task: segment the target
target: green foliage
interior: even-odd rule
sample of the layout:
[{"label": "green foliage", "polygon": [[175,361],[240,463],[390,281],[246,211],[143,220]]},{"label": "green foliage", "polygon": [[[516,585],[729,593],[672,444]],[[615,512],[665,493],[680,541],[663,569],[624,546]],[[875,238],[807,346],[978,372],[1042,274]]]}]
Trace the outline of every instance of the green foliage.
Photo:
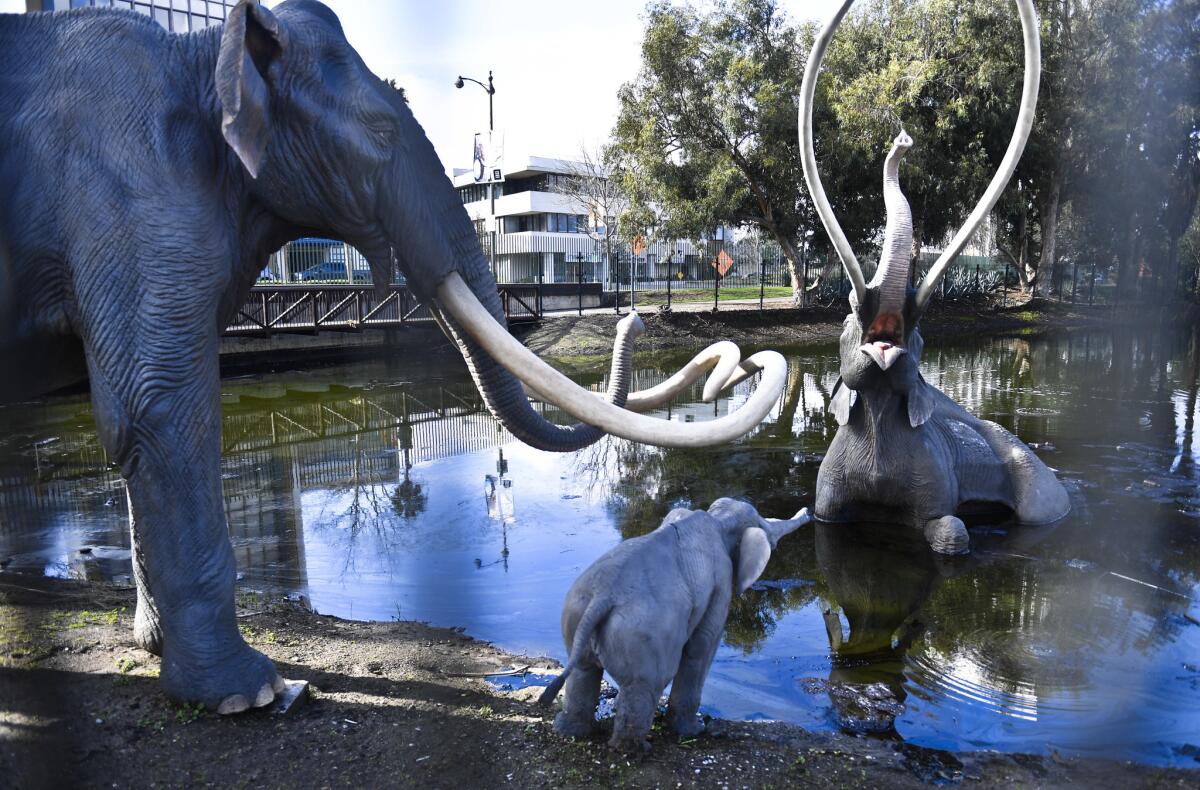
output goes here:
[{"label": "green foliage", "polygon": [[797,187],[800,177],[795,126],[797,96],[802,74],[796,68],[800,52],[794,27],[788,25],[771,0],[733,0],[704,11],[659,0],[647,8],[647,25],[642,44],[642,67],[636,79],[620,89],[620,111],[611,152],[614,176],[620,178],[631,203],[621,220],[624,234],[652,236],[654,231],[677,237],[706,238],[720,224],[758,227],[775,239],[793,264],[797,258],[794,247],[804,216]]},{"label": "green foliage", "polygon": [[[1035,126],[1015,175],[994,214],[995,244],[1043,294],[1061,280],[1067,265],[1096,265],[1102,275],[1111,267],[1123,293],[1144,289],[1148,271],[1156,291],[1196,282],[1200,264],[1186,235],[1195,220],[1200,184],[1200,0],[1038,0],[1043,68]],[[656,0],[647,7],[641,70],[620,92],[620,114],[613,133],[612,168],[632,199],[622,225],[629,235],[702,236],[721,224],[758,228],[778,242],[794,268],[798,242],[810,228],[818,254],[829,250],[803,186],[796,133],[796,98],[817,24],[794,24],[769,0],[718,0],[700,8]],[[936,246],[960,226],[997,169],[1013,132],[1024,71],[1019,18],[1011,4],[985,0],[862,0],[844,20],[827,53],[814,105],[814,138],[824,186],[844,231],[867,267],[884,225],[881,166],[891,140],[902,126],[916,141],[901,170],[901,183],[912,207],[916,242]]]}]

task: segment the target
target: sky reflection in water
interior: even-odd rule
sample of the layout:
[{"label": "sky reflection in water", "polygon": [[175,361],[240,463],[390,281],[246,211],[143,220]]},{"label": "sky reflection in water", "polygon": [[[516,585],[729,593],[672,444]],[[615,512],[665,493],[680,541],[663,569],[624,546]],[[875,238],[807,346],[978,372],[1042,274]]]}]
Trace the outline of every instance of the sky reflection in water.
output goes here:
[{"label": "sky reflection in water", "polygon": [[[805,528],[781,542],[760,586],[735,603],[725,638],[704,691],[705,711],[730,717],[788,720],[812,728],[843,728],[905,739],[923,746],[1082,753],[1195,766],[1200,756],[1200,449],[1197,423],[1197,336],[1089,333],[1030,339],[1002,339],[926,349],[925,377],[976,413],[1012,428],[1059,471],[1072,492],[1076,512],[1063,524],[1043,530],[981,525],[972,530],[973,554],[963,559],[935,558],[915,531],[885,526]],[[811,501],[820,458],[836,427],[823,408],[837,371],[832,347],[794,352],[788,392],[764,427],[730,449],[661,451],[610,440],[571,456],[540,453],[514,442],[483,412],[471,383],[454,370],[425,374],[391,361],[225,380],[223,487],[243,588],[304,593],[319,612],[360,619],[416,619],[464,630],[508,649],[566,658],[557,625],[563,595],[578,572],[619,540],[652,530],[672,506],[705,506],[718,496],[744,496],[768,516],[787,516]],[[117,579],[130,572],[123,487],[96,442],[86,398],[67,397],[0,410],[0,560],[11,556],[7,571]],[[750,390],[744,386],[714,406],[700,403],[698,390],[669,412],[673,420],[705,420],[739,405]],[[638,388],[654,384],[683,360],[664,359],[638,373]]]}]

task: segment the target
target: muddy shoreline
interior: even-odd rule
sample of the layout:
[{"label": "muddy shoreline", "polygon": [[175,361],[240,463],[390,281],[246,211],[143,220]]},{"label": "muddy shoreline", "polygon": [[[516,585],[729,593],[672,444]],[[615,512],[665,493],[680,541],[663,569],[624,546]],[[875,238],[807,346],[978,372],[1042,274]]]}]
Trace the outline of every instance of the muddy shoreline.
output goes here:
[{"label": "muddy shoreline", "polygon": [[[770,347],[791,347],[838,340],[847,307],[776,308],[759,311],[756,305],[733,309],[723,307],[720,312],[696,311],[654,312],[642,314],[648,331],[637,340],[637,351],[696,350],[716,340],[730,340],[743,347],[743,353]],[[999,309],[985,302],[961,302],[934,306],[921,321],[921,330],[927,342],[991,334],[997,336],[1083,329],[1102,329],[1117,326],[1186,325],[1200,322],[1200,305],[1183,303],[1163,308],[1072,305],[1041,300]],[[537,324],[513,326],[512,333],[538,355],[556,359],[585,358],[609,354],[618,316],[613,313],[576,315],[560,315]]]},{"label": "muddy shoreline", "polygon": [[948,753],[895,742],[833,733],[812,733],[784,724],[710,721],[706,734],[682,743],[655,727],[652,754],[635,760],[609,751],[602,738],[568,742],[553,733],[550,713],[532,704],[533,690],[497,692],[482,677],[487,673],[555,665],[546,658],[511,655],[461,633],[413,622],[365,623],[317,615],[287,601],[240,600],[239,622],[248,641],[274,659],[286,677],[310,682],[311,698],[283,715],[260,712],[225,718],[168,702],[157,689],[158,659],[132,645],[133,589],[0,573],[0,770],[5,786],[151,787],[156,786],[282,787],[397,786],[446,787],[686,787],[849,786],[922,787],[959,782],[977,786],[1194,787],[1198,772],[1096,760],[986,752]]}]

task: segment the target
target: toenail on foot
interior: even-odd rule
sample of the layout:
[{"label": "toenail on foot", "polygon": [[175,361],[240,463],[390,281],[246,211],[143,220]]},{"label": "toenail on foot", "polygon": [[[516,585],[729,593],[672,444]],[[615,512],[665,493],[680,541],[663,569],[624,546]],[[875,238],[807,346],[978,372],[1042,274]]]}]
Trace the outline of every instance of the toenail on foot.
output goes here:
[{"label": "toenail on foot", "polygon": [[282,693],[286,687],[286,682],[280,675],[276,675],[272,684],[273,690],[276,694]]},{"label": "toenail on foot", "polygon": [[220,703],[217,712],[220,715],[229,715],[243,712],[249,708],[250,704],[244,695],[236,694],[228,697]]},{"label": "toenail on foot", "polygon": [[260,689],[255,699],[254,707],[259,708],[263,707],[269,704],[273,701],[275,694],[272,684],[266,682]]}]

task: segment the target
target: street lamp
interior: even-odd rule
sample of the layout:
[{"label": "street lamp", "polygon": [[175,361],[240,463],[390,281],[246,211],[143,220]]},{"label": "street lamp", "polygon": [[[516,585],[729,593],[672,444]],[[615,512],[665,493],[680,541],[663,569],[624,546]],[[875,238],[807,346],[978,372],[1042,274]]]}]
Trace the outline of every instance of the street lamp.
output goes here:
[{"label": "street lamp", "polygon": [[[487,85],[478,80],[460,75],[455,79],[454,86],[458,89],[462,89],[467,81],[477,84],[488,93],[489,99],[489,145],[491,145],[490,135],[494,130],[494,122],[493,99],[495,91],[493,81],[492,72],[489,68]],[[493,224],[491,251],[493,276],[496,276],[495,248],[496,235],[495,231],[496,215],[495,203],[496,199],[495,183],[489,178],[488,183],[488,195],[490,206],[491,220]]]},{"label": "street lamp", "polygon": [[475,79],[459,75],[454,83],[456,88],[462,89],[467,81],[475,83],[485,90],[489,96],[489,131],[494,131],[493,99],[495,91],[492,76],[492,71],[489,69],[487,84]]}]

